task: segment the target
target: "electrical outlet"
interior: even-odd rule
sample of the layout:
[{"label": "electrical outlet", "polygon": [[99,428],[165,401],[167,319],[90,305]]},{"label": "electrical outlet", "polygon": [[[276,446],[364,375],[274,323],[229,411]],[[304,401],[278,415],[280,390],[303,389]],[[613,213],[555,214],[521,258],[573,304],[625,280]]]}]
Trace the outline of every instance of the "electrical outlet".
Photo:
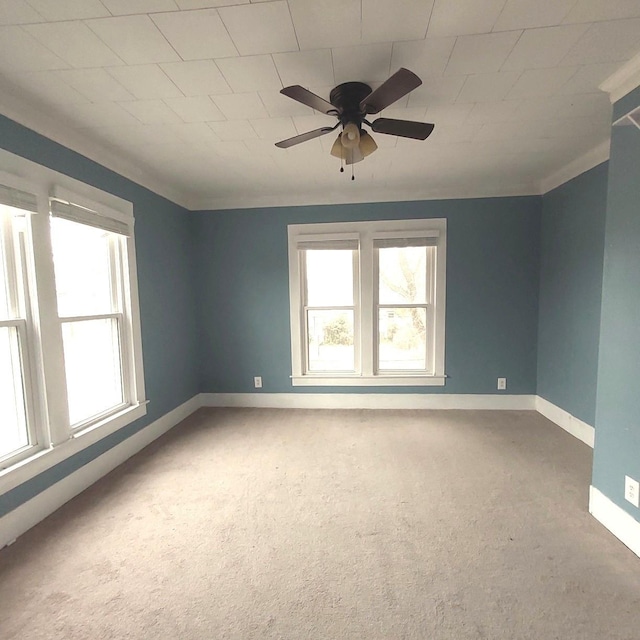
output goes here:
[{"label": "electrical outlet", "polygon": [[257,388],[262,388],[262,377],[260,376],[255,376],[254,379],[254,387]]},{"label": "electrical outlet", "polygon": [[507,386],[507,379],[505,378],[498,378],[497,381],[497,389],[500,390],[506,390]]},{"label": "electrical outlet", "polygon": [[640,487],[639,482],[635,480],[628,476],[625,476],[625,499],[631,503],[638,508],[640,505],[639,501],[640,499]]}]

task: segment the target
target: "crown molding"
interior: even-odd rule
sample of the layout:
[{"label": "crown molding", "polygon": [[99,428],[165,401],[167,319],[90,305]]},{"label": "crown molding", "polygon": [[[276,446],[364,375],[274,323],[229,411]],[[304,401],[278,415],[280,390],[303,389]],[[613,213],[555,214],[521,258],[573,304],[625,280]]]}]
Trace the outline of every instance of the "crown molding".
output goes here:
[{"label": "crown molding", "polygon": [[461,186],[415,190],[417,189],[388,188],[350,194],[340,191],[325,191],[321,193],[289,194],[251,196],[236,195],[227,198],[207,199],[194,199],[188,202],[188,208],[193,211],[201,211],[283,207],[292,206],[334,205],[349,204],[364,204],[384,202],[395,202],[505,197],[540,195],[538,185],[533,181],[510,185],[497,185],[491,186],[481,185]]},{"label": "crown molding", "polygon": [[609,159],[610,151],[610,139],[603,142],[581,156],[570,162],[544,179],[540,180],[538,193],[543,195]]},{"label": "crown molding", "polygon": [[626,63],[599,85],[600,89],[609,94],[611,103],[615,103],[620,99],[639,86],[640,86],[640,52]]},{"label": "crown molding", "polygon": [[46,113],[43,108],[39,108],[18,89],[4,79],[0,81],[0,113],[10,119],[70,149],[167,199],[180,206],[187,208],[188,197],[183,191],[174,188],[163,180],[141,169],[140,166],[124,155],[106,148],[103,142],[63,124]]}]

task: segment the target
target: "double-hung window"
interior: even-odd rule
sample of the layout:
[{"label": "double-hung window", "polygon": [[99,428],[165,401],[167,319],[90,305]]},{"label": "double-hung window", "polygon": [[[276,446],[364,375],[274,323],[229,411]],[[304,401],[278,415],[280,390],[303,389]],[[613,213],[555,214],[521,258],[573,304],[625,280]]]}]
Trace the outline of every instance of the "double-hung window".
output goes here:
[{"label": "double-hung window", "polygon": [[127,301],[126,286],[126,241],[130,227],[113,213],[109,216],[57,199],[52,199],[50,224],[56,287],[57,312],[61,327],[69,421],[73,431],[82,428],[98,417],[116,412],[131,403],[130,383],[126,378],[130,369],[127,365],[128,330],[125,322]]},{"label": "double-hung window", "polygon": [[294,385],[443,385],[445,381],[444,362],[446,253],[446,219],[415,220],[289,225],[289,255],[291,316],[292,381]]},{"label": "double-hung window", "polygon": [[146,410],[136,275],[133,204],[2,151],[0,158],[18,173],[34,175],[32,180],[0,171],[0,494],[58,463],[145,414]]},{"label": "double-hung window", "polygon": [[0,184],[0,468],[3,461],[23,459],[37,443],[37,435],[34,422],[30,356],[30,339],[31,317],[29,303],[28,281],[25,268],[25,239],[26,217],[37,210],[36,196]]}]

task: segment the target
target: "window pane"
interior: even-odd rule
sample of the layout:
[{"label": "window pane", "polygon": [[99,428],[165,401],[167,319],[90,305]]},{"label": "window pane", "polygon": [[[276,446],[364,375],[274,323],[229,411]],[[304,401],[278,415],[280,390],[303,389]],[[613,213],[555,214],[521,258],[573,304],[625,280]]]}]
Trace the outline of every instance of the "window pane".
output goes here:
[{"label": "window pane", "polygon": [[0,458],[29,445],[23,385],[22,368],[21,364],[18,333],[15,327],[0,327]]},{"label": "window pane", "polygon": [[424,370],[426,366],[426,308],[386,308],[379,310],[379,370]]},{"label": "window pane", "polygon": [[62,323],[62,327],[70,419],[72,425],[77,424],[123,403],[122,379],[118,330],[118,321],[114,319],[101,319]]},{"label": "window pane", "polygon": [[351,371],[355,370],[354,329],[354,312],[341,310],[309,310],[307,316],[308,328],[308,358],[310,371]]},{"label": "window pane", "polygon": [[109,243],[110,232],[63,219],[51,217],[51,231],[59,316],[71,316],[110,313],[114,311],[112,302]]},{"label": "window pane", "polygon": [[353,250],[340,250],[306,250],[307,306],[353,306]]},{"label": "window pane", "polygon": [[379,248],[379,304],[400,304],[427,303],[426,266],[427,247],[406,247],[402,248]]}]

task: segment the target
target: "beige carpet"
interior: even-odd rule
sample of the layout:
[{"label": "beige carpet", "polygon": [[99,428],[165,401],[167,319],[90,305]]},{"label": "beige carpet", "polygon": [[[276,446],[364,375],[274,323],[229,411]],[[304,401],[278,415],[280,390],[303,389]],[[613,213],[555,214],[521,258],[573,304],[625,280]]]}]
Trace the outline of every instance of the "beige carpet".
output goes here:
[{"label": "beige carpet", "polygon": [[526,412],[327,411],[230,409],[200,411],[0,553],[0,639],[16,639],[247,639],[323,640],[606,639],[640,639],[640,560],[586,513],[592,451],[537,414]]}]

